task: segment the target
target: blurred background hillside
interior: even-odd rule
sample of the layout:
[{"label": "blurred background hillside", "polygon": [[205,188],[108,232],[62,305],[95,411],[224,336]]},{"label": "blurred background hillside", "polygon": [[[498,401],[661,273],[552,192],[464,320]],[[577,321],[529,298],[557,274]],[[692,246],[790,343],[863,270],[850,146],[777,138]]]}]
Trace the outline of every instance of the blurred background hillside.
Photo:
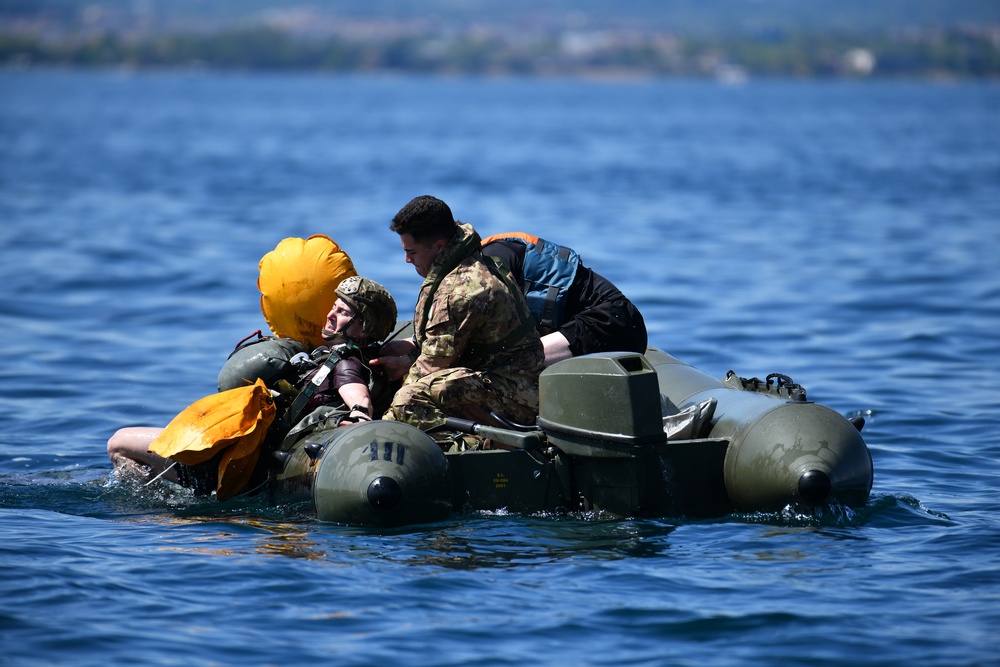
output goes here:
[{"label": "blurred background hillside", "polygon": [[38,66],[153,68],[162,67],[328,71],[333,72],[410,72],[469,75],[713,77],[737,81],[747,77],[843,77],[1000,78],[1000,3],[996,0],[713,0],[507,0],[501,3],[478,0],[367,1],[183,0],[0,0],[0,65],[20,69]]}]

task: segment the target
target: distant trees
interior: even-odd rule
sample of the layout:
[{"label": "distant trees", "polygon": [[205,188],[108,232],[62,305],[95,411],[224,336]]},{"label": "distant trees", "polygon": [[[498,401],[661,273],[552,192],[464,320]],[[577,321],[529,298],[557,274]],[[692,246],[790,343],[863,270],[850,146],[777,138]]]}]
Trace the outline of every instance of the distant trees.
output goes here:
[{"label": "distant trees", "polygon": [[37,35],[0,32],[0,66],[157,67],[201,67],[221,69],[335,71],[405,71],[433,73],[541,75],[572,75],[584,73],[631,73],[658,76],[711,76],[728,67],[757,77],[838,77],[842,76],[1000,78],[1000,27],[954,28],[895,35],[785,34],[707,39],[651,34],[550,33],[525,36],[497,30],[448,34],[412,34],[362,38],[349,36],[302,36],[269,27],[250,27],[210,33],[180,33],[129,38],[113,33],[83,35],[54,40]]}]

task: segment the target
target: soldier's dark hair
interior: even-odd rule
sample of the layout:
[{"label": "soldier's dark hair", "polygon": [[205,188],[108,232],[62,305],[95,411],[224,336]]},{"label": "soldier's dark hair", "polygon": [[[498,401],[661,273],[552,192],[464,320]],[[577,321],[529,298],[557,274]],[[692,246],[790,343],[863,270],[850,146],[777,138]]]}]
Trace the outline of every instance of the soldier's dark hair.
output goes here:
[{"label": "soldier's dark hair", "polygon": [[426,244],[439,240],[449,241],[457,230],[457,224],[450,209],[446,203],[441,200],[429,195],[423,195],[413,199],[408,203],[393,217],[390,229],[400,235],[409,234],[415,241]]}]

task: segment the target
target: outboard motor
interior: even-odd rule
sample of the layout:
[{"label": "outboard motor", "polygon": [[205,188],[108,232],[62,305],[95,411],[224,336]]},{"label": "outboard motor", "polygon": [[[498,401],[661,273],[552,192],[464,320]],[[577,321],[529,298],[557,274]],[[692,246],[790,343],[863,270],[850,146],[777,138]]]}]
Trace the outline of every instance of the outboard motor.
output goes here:
[{"label": "outboard motor", "polygon": [[602,510],[618,516],[635,516],[647,505],[647,489],[651,470],[657,468],[654,458],[656,447],[665,442],[661,410],[661,401],[656,371],[642,354],[617,352],[579,356],[557,363],[544,370],[540,377],[540,414],[537,423],[545,432],[549,442],[560,450],[568,459],[572,488],[584,510]]}]

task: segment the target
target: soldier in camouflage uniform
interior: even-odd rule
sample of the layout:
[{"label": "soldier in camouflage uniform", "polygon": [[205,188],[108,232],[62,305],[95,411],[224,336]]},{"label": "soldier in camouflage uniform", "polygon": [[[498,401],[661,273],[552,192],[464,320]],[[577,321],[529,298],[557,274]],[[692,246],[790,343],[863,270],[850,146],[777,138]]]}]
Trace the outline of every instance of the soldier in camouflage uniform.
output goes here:
[{"label": "soldier in camouflage uniform", "polygon": [[370,364],[389,367],[391,377],[399,377],[408,370],[406,379],[383,418],[410,423],[428,432],[445,447],[455,436],[442,430],[447,415],[499,426],[490,415],[491,410],[515,422],[533,424],[538,414],[538,377],[543,367],[544,355],[538,332],[523,296],[503,265],[481,254],[480,238],[472,226],[455,221],[447,204],[433,197],[423,196],[410,201],[394,218],[391,229],[398,233],[407,259],[424,279],[415,309],[413,338],[390,342]]}]

